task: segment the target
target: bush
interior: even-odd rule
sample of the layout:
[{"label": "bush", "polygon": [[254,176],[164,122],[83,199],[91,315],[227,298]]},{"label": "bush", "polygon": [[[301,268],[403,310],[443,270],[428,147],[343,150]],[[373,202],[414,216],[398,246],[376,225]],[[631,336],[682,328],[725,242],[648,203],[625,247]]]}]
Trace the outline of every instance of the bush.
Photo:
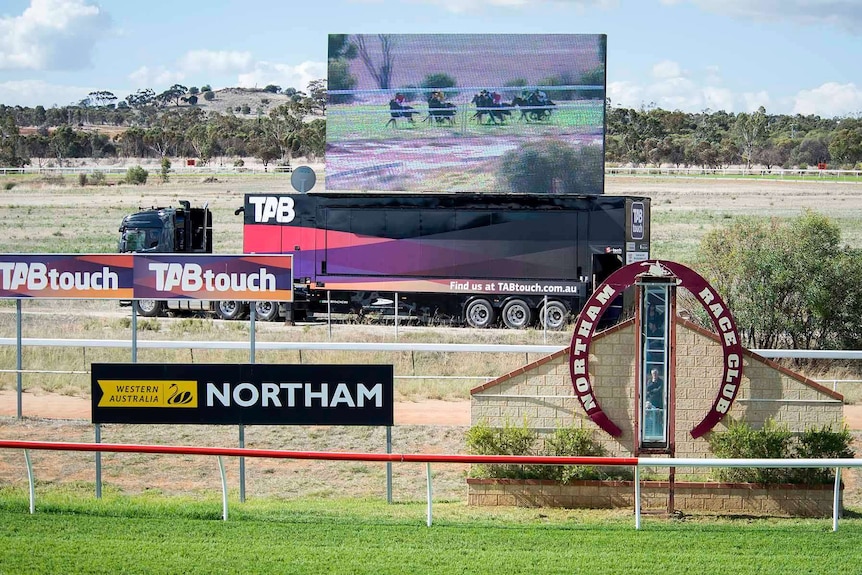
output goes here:
[{"label": "bush", "polygon": [[160,174],[162,182],[167,182],[169,179],[169,173],[171,169],[171,163],[168,157],[162,157],[160,165]]},{"label": "bush", "polygon": [[145,184],[149,175],[147,171],[140,166],[129,167],[126,173],[125,180],[126,184],[140,185]]},{"label": "bush", "polygon": [[[779,426],[769,419],[763,428],[756,430],[743,423],[733,423],[726,432],[713,432],[708,439],[711,449],[717,458],[765,458],[770,459],[819,458],[853,458],[851,447],[852,438],[846,427],[837,432],[826,426],[820,429],[809,429],[796,437],[783,426]],[[834,480],[834,472],[828,469],[794,469],[768,468],[756,469],[720,468],[717,474],[718,478],[725,481],[761,483],[828,483]]]},{"label": "bush", "polygon": [[6,182],[4,185],[4,190],[8,191],[14,188],[17,184],[16,182]]},{"label": "bush", "polygon": [[[601,457],[607,454],[605,447],[595,439],[593,431],[585,428],[571,427],[556,428],[554,435],[545,441],[545,455],[563,457],[572,456],[588,456]],[[565,483],[577,480],[618,478],[630,478],[630,473],[622,468],[611,467],[581,466],[566,465],[568,466],[544,466],[544,474],[550,479],[555,479]]]},{"label": "bush", "polygon": [[86,186],[88,182],[88,178],[87,174],[83,173],[79,173],[78,176],[78,182],[81,187],[82,187]]},{"label": "bush", "polygon": [[[492,428],[483,422],[469,429],[465,438],[469,453],[480,455],[530,455],[537,436],[524,425],[520,427],[512,426],[507,423],[504,428]],[[479,477],[508,478],[529,478],[524,465],[477,465],[472,468],[472,473]]]},{"label": "bush", "polygon": [[215,94],[212,90],[208,90],[203,92],[203,96],[206,101],[213,101],[215,98]]},{"label": "bush", "polygon": [[238,158],[233,162],[233,166],[239,168],[244,167],[245,163],[243,159],[242,158]]},{"label": "bush", "polygon": [[[593,430],[583,428],[569,427],[558,428],[553,435],[545,440],[544,450],[539,454],[535,448],[537,437],[536,433],[526,427],[526,423],[519,427],[507,425],[502,428],[492,428],[483,422],[471,428],[466,435],[466,442],[469,453],[484,455],[533,455],[564,456],[602,456],[606,454],[605,448],[595,439]],[[576,480],[595,479],[627,479],[631,477],[631,473],[622,468],[602,468],[593,466],[515,465],[493,464],[495,465],[475,465],[471,471],[472,476],[477,477],[556,480],[564,483]]]},{"label": "bush", "polygon": [[104,172],[96,171],[89,175],[89,183],[92,185],[96,185],[100,186],[102,185],[106,185],[106,177]]}]

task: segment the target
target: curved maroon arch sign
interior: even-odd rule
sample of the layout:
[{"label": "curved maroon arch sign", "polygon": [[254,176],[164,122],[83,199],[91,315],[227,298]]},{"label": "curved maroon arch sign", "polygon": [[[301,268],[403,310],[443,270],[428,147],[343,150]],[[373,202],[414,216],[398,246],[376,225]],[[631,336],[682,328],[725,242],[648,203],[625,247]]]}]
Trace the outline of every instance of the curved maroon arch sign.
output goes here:
[{"label": "curved maroon arch sign", "polygon": [[722,299],[704,278],[686,266],[677,263],[649,260],[628,265],[614,272],[592,295],[577,318],[570,348],[570,371],[576,396],[589,417],[606,432],[618,438],[623,432],[602,410],[594,394],[589,374],[589,352],[592,339],[600,319],[615,298],[643,276],[665,277],[676,276],[678,285],[689,290],[706,309],[719,335],[723,350],[724,367],[722,379],[719,383],[716,398],[711,408],[701,422],[690,431],[692,437],[700,437],[712,429],[728,412],[738,392],[742,377],[742,348],[735,323],[729,310]]}]

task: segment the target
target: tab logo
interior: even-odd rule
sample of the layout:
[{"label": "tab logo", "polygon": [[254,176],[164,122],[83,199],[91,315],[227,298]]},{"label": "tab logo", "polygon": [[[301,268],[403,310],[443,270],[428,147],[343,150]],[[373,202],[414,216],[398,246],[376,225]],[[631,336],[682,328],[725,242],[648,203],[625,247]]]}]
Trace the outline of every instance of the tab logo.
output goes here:
[{"label": "tab logo", "polygon": [[284,224],[292,222],[295,218],[295,202],[292,197],[282,196],[248,196],[249,203],[254,206],[254,223],[270,223],[274,222]]},{"label": "tab logo", "polygon": [[644,238],[645,224],[645,208],[643,202],[633,202],[631,205],[631,239],[636,240],[641,240]]}]

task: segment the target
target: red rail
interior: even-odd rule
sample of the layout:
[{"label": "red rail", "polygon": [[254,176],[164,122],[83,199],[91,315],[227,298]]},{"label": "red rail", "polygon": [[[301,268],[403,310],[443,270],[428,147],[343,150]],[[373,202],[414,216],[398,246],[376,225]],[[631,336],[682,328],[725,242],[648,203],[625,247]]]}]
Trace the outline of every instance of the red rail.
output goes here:
[{"label": "red rail", "polygon": [[579,457],[493,455],[431,454],[416,454],[298,451],[239,448],[121,444],[93,443],[79,443],[0,440],[0,448],[39,450],[99,452],[197,455],[316,460],[337,460],[391,462],[502,464],[586,465],[597,466],[638,466],[638,459],[630,457]]}]

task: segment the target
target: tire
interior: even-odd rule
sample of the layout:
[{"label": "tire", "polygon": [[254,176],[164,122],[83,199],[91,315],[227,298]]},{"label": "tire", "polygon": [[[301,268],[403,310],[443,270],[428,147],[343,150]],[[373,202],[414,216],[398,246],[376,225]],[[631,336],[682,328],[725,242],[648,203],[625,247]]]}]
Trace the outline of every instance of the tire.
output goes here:
[{"label": "tire", "polygon": [[279,303],[274,301],[257,301],[254,305],[256,319],[269,322],[277,320],[280,316],[279,309]]},{"label": "tire", "polygon": [[528,303],[520,299],[514,299],[507,302],[504,306],[502,312],[502,318],[504,325],[510,329],[526,329],[531,324],[532,318],[532,312]]},{"label": "tire", "polygon": [[569,311],[563,303],[556,301],[552,301],[548,303],[546,308],[542,308],[540,312],[540,324],[549,330],[554,331],[559,331],[565,328],[568,322]]},{"label": "tire", "polygon": [[472,301],[465,307],[465,317],[467,324],[471,327],[479,329],[484,329],[489,327],[494,323],[495,317],[495,313],[492,305],[488,300],[479,298]]},{"label": "tire", "polygon": [[143,299],[133,301],[134,308],[137,314],[143,317],[160,317],[164,315],[165,311],[165,304],[162,300]]},{"label": "tire", "polygon": [[234,320],[241,319],[246,314],[246,306],[243,302],[235,300],[222,300],[215,303],[215,310],[218,317],[224,320]]}]

